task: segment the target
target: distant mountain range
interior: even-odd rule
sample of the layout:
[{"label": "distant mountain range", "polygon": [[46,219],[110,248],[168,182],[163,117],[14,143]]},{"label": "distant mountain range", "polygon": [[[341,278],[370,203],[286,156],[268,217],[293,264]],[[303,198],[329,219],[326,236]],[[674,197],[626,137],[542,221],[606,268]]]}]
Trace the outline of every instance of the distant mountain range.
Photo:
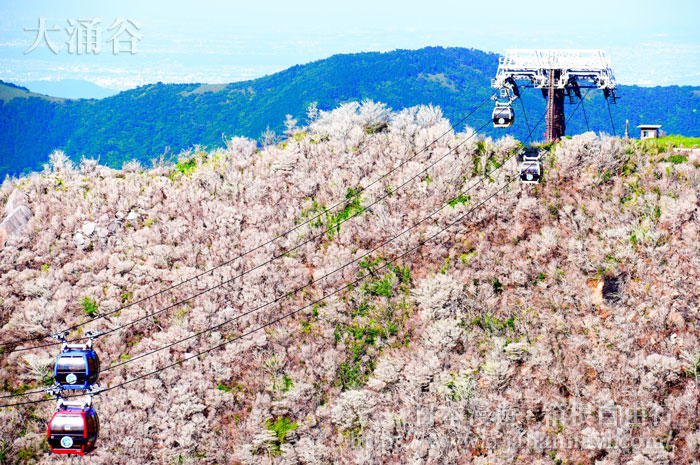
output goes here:
[{"label": "distant mountain range", "polygon": [[112,96],[118,93],[118,90],[105,88],[89,81],[76,79],[62,79],[64,80],[50,81],[45,80],[37,81],[26,81],[19,84],[33,92],[62,98],[77,99],[81,98],[94,99],[98,99]]},{"label": "distant mountain range", "polygon": [[[155,84],[142,86],[99,100],[70,100],[31,93],[29,89],[0,81],[0,178],[40,169],[52,150],[60,148],[77,162],[81,157],[100,158],[101,163],[116,167],[131,159],[147,162],[165,152],[171,155],[197,144],[209,147],[223,145],[222,137],[240,135],[257,138],[268,128],[281,133],[286,114],[290,114],[304,123],[307,107],[317,101],[319,109],[331,109],[346,101],[368,99],[384,102],[394,109],[431,103],[440,107],[454,124],[491,94],[490,82],[498,66],[498,55],[471,49],[431,47],[417,50],[403,50],[337,55],[254,80],[225,84]],[[632,128],[641,123],[662,124],[666,133],[700,136],[700,87],[682,86],[653,87],[619,86],[620,101],[611,110],[616,133],[622,135],[626,119]],[[487,126],[483,132],[494,137],[510,133],[522,141],[528,135],[527,123],[533,127],[544,113],[545,103],[539,90],[526,89],[522,98],[526,113],[516,104],[516,124],[508,130],[497,130]],[[605,102],[600,92],[591,92],[585,100],[584,108],[590,130],[612,133],[612,127]],[[587,130],[583,111],[579,109],[566,126],[568,135]],[[476,129],[489,119],[492,105],[486,104],[465,123]],[[545,127],[542,123],[535,132],[535,139],[541,139]],[[572,115],[573,106],[565,109]]]}]

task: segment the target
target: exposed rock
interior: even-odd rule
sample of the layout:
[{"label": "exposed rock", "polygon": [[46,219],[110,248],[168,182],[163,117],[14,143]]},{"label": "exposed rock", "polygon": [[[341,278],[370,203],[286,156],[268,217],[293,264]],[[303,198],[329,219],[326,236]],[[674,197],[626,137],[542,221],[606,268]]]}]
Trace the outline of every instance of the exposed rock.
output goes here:
[{"label": "exposed rock", "polygon": [[114,220],[109,223],[107,227],[107,231],[112,234],[116,233],[121,227],[121,222],[117,220]]},{"label": "exposed rock", "polygon": [[126,216],[126,220],[129,221],[134,221],[138,219],[139,218],[139,214],[133,211],[132,211]]},{"label": "exposed rock", "polygon": [[591,290],[591,303],[598,306],[608,305],[613,306],[621,301],[624,284],[625,274],[615,277],[608,277],[598,280],[595,279],[588,281],[588,285]]},{"label": "exposed rock", "polygon": [[76,246],[82,249],[86,247],[86,239],[83,235],[83,234],[79,232],[77,233],[76,233],[73,240]]},{"label": "exposed rock", "polygon": [[669,324],[673,326],[678,329],[682,329],[685,328],[685,320],[682,314],[679,313],[674,311],[669,314],[667,318]]},{"label": "exposed rock", "polygon": [[83,225],[82,229],[82,233],[88,236],[92,235],[95,231],[97,225],[93,222],[88,222]]},{"label": "exposed rock", "polygon": [[25,193],[18,190],[14,190],[10,195],[4,209],[4,214],[8,214],[14,210],[18,207],[28,205],[28,197]]},{"label": "exposed rock", "polygon": [[29,208],[25,206],[19,206],[10,213],[0,225],[6,232],[8,236],[14,234],[18,234],[33,216],[33,214]]},{"label": "exposed rock", "polygon": [[603,280],[597,281],[599,280],[589,280],[588,285],[591,290],[591,303],[595,305],[602,305],[604,301],[602,291],[605,284]]},{"label": "exposed rock", "polygon": [[116,213],[115,217],[118,219],[123,219],[125,215],[122,211],[120,211]]},{"label": "exposed rock", "polygon": [[507,357],[512,361],[519,362],[523,361],[525,357],[529,354],[528,344],[525,342],[517,342],[506,345],[504,349]]},{"label": "exposed rock", "polygon": [[96,229],[96,230],[98,237],[103,238],[107,237],[109,234],[109,230],[106,228],[100,227]]}]

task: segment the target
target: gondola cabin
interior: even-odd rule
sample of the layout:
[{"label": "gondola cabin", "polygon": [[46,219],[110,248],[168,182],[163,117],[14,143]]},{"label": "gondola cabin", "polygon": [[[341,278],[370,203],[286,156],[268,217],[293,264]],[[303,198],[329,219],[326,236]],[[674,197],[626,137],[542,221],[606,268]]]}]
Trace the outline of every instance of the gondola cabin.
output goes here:
[{"label": "gondola cabin", "polygon": [[499,128],[503,128],[512,126],[514,122],[515,114],[513,109],[510,104],[496,103],[495,107],[492,114],[492,119],[494,127]]},{"label": "gondola cabin", "polygon": [[56,383],[64,389],[69,389],[73,390],[82,389],[87,389],[96,382],[99,376],[100,368],[100,363],[97,354],[92,348],[82,344],[67,345],[57,358],[54,369],[54,378]]},{"label": "gondola cabin", "polygon": [[539,183],[541,179],[542,173],[542,165],[540,157],[531,157],[525,156],[522,161],[520,165],[520,178],[523,183],[528,183],[532,184]]},{"label": "gondola cabin", "polygon": [[95,410],[87,405],[78,405],[66,403],[60,407],[50,420],[48,427],[48,444],[52,453],[84,455],[94,449],[99,433],[99,419]]}]

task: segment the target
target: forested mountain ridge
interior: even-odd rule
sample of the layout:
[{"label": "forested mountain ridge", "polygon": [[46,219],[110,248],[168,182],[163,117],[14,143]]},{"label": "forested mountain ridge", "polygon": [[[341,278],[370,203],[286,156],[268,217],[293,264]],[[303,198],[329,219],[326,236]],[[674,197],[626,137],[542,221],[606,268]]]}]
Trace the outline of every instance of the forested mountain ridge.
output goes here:
[{"label": "forested mountain ridge", "polygon": [[[171,156],[196,144],[208,147],[224,146],[222,138],[236,135],[258,138],[268,128],[279,133],[284,129],[285,115],[289,114],[305,124],[307,107],[316,101],[319,109],[329,109],[347,101],[367,99],[384,102],[395,109],[430,103],[439,107],[454,124],[491,94],[490,81],[497,67],[498,55],[472,49],[431,47],[418,50],[403,50],[337,55],[257,79],[227,84],[150,84],[98,100],[74,100],[46,97],[0,82],[0,178],[41,169],[53,149],[62,149],[76,162],[82,157],[99,158],[101,163],[114,167],[134,158],[146,163],[164,153]],[[620,86],[621,101],[611,109],[616,132],[621,135],[627,118],[633,126],[642,123],[663,123],[665,132],[700,136],[700,87],[652,87]],[[526,89],[523,98],[527,114],[516,104],[516,122],[510,133],[524,140],[528,133],[525,115],[533,127],[543,112],[545,103],[539,91]],[[591,92],[584,105],[590,130],[613,132],[605,103],[599,92]],[[571,134],[585,132],[586,126],[583,111],[579,110],[569,121],[567,131]],[[466,124],[479,128],[489,117],[491,105],[486,104]],[[495,136],[504,133],[487,127],[485,133]],[[535,133],[541,137],[541,126]]]}]

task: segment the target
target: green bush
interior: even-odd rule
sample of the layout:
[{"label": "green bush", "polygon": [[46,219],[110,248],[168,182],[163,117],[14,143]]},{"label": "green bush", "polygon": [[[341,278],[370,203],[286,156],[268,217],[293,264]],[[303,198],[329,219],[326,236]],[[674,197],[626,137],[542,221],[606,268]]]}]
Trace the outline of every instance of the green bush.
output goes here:
[{"label": "green bush", "polygon": [[289,431],[297,429],[299,426],[297,422],[292,423],[287,417],[280,417],[275,420],[269,419],[265,421],[265,427],[269,430],[274,432],[277,436],[277,442],[272,446],[271,455],[281,455],[281,445],[284,444],[286,437]]},{"label": "green bush", "polygon": [[[389,264],[385,266],[380,266],[386,259],[377,259],[373,261],[367,260],[360,261],[360,268],[367,271],[375,279],[367,279],[363,285],[362,289],[365,294],[371,296],[383,296],[389,298],[394,297],[394,290],[395,286],[406,295],[412,283],[411,272],[407,266],[396,266]],[[377,272],[381,269],[386,271],[381,277],[377,277]]]},{"label": "green bush", "polygon": [[497,316],[487,313],[485,315],[478,316],[470,321],[465,323],[471,326],[480,327],[481,329],[490,333],[501,333],[507,331],[508,329],[513,330],[515,329],[515,320],[512,316],[506,320],[500,320]]},{"label": "green bush", "polygon": [[677,154],[673,155],[671,155],[665,160],[673,164],[679,164],[684,163],[688,161],[688,158],[685,156]]},{"label": "green bush", "polygon": [[82,302],[83,311],[90,317],[94,317],[98,312],[98,306],[95,300],[89,297],[85,297]]},{"label": "green bush", "polygon": [[9,454],[11,450],[11,444],[4,440],[0,444],[0,464],[4,464],[3,465],[8,463]]},{"label": "green bush", "polygon": [[29,460],[34,461],[38,460],[38,456],[36,452],[30,448],[26,447],[26,448],[21,449],[17,455],[17,463],[29,463]]},{"label": "green bush", "polygon": [[448,203],[451,207],[455,207],[459,204],[465,204],[471,200],[471,196],[466,196],[462,193],[460,193],[459,196],[449,201]]},{"label": "green bush", "polygon": [[[326,208],[325,204],[320,204],[314,200],[312,207],[302,210],[301,219],[308,218],[315,218],[310,224],[315,227],[325,226],[329,240],[333,239],[335,235],[339,233],[341,224],[350,218],[364,211],[361,205],[360,191],[350,188],[346,191],[346,203],[344,208],[336,214]],[[295,225],[303,222],[300,220],[296,220]]]},{"label": "green bush", "polygon": [[196,167],[196,162],[194,158],[187,160],[182,160],[176,164],[175,168],[179,173],[183,175],[187,175],[191,173]]}]

